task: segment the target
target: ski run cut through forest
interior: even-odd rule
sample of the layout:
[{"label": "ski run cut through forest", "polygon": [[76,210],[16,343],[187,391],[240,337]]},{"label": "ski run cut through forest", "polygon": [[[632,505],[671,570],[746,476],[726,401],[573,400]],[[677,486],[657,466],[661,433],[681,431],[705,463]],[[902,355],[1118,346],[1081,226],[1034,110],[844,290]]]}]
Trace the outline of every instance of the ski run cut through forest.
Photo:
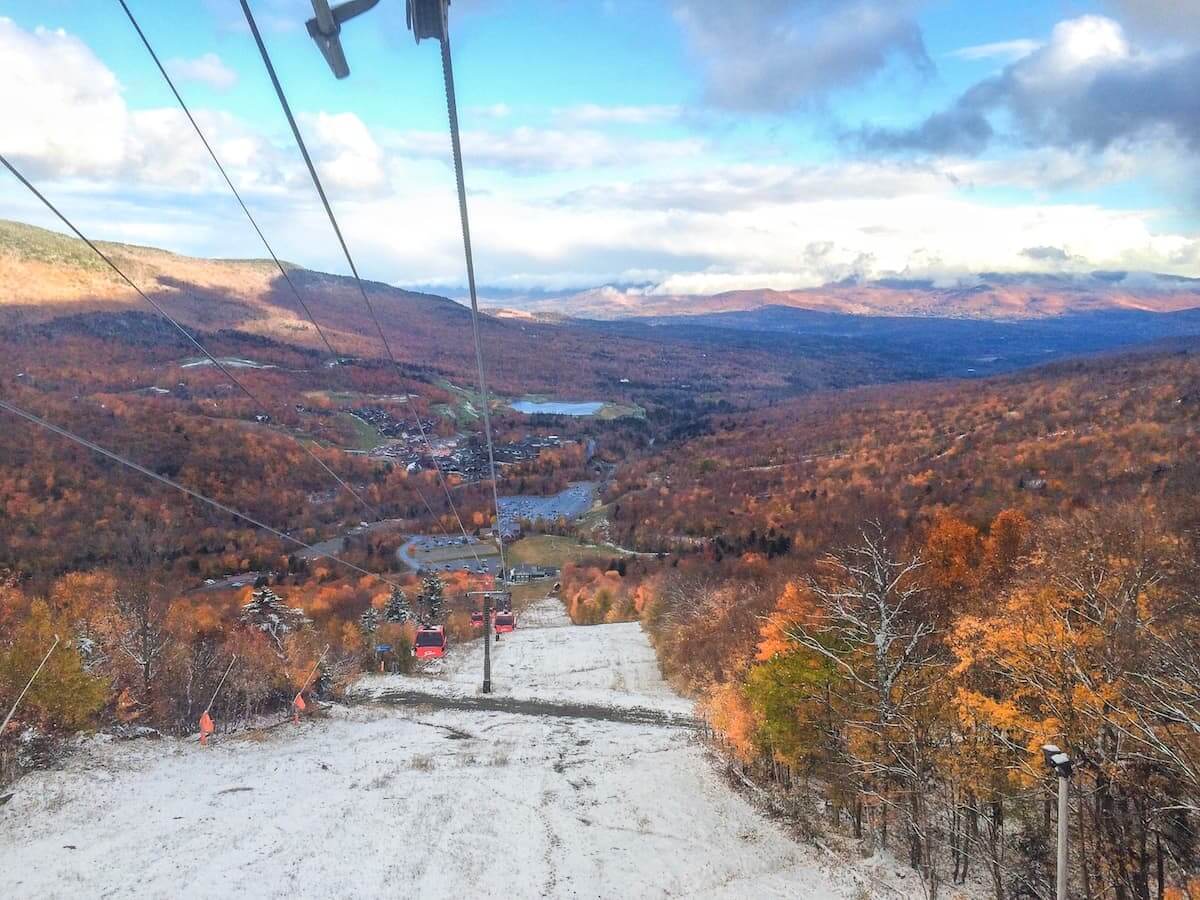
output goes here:
[{"label": "ski run cut through forest", "polygon": [[[580,716],[440,708],[433,702],[387,703],[388,694],[414,681],[434,695],[470,696],[483,652],[478,642],[447,659],[432,678],[365,677],[357,696],[382,699],[329,708],[321,717],[217,738],[206,748],[192,740],[116,741],[104,736],[88,737],[61,770],[36,772],[23,779],[0,819],[0,855],[22,863],[0,867],[0,897],[309,897],[409,895],[515,897],[852,897],[921,895],[915,875],[883,856],[857,861],[797,842],[730,787],[696,731],[671,724],[632,724]],[[691,709],[662,682],[651,648],[637,623],[572,627],[557,599],[533,605],[518,629],[493,647],[497,699],[521,697],[523,689],[565,705],[647,709],[673,717]]]}]

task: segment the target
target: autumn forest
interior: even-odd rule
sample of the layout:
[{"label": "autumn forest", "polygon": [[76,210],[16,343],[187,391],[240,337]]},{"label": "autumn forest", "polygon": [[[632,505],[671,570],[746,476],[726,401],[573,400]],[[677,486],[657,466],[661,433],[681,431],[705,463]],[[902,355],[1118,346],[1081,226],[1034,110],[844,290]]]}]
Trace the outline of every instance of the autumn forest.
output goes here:
[{"label": "autumn forest", "polygon": [[[756,791],[796,832],[889,850],[935,893],[973,880],[1000,898],[1048,897],[1053,878],[1052,777],[1039,747],[1057,743],[1076,763],[1070,827],[1079,852],[1071,876],[1082,897],[1126,900],[1195,895],[1200,855],[1200,344],[1188,338],[1052,362],[986,378],[933,377],[880,345],[748,337],[718,329],[616,329],[591,323],[486,316],[484,335],[493,378],[495,439],[515,454],[500,470],[498,493],[547,498],[581,481],[599,485],[586,515],[519,522],[523,536],[552,535],[582,549],[563,565],[560,598],[576,625],[640,620],[671,686],[698,703],[705,737],[738,789]],[[277,285],[262,290],[258,268],[186,266],[146,247],[114,250],[161,288],[157,295],[222,364],[210,365],[183,336],[84,264],[71,242],[28,243],[29,232],[8,225],[2,256],[12,272],[74,271],[74,302],[53,306],[45,296],[0,308],[0,398],[245,516],[240,519],[11,414],[0,412],[0,707],[7,711],[56,637],[71,651],[54,653],[0,744],[0,784],[52,758],[67,736],[97,726],[191,734],[205,709],[230,726],[284,711],[316,670],[315,695],[334,699],[362,671],[410,669],[416,623],[439,621],[453,640],[471,640],[475,574],[413,572],[396,553],[409,534],[488,536],[495,523],[490,485],[470,466],[482,440],[464,310],[450,302],[373,285],[399,349],[394,365],[373,348],[364,321],[336,315],[345,352],[331,359],[313,334],[286,324]],[[608,402],[618,413],[590,418],[519,414],[507,402],[522,395]],[[349,309],[345,283],[308,273],[334,311]],[[415,428],[443,461],[469,460],[446,472],[420,461]]]}]

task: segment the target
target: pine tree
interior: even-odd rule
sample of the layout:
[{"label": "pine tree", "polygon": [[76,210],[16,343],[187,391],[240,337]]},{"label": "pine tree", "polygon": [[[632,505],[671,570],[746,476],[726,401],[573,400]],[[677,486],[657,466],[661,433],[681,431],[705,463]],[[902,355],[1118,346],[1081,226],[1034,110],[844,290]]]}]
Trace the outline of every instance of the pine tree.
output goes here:
[{"label": "pine tree", "polygon": [[380,611],[373,606],[369,606],[360,617],[360,628],[365,636],[369,639],[372,637],[378,628],[382,617]]},{"label": "pine tree", "polygon": [[422,590],[421,597],[428,610],[428,614],[431,621],[437,621],[440,616],[441,608],[444,598],[444,584],[437,574],[432,572],[424,576],[422,583]]},{"label": "pine tree", "polygon": [[262,632],[271,638],[276,647],[276,652],[282,658],[284,651],[283,642],[287,635],[311,624],[311,620],[307,617],[302,609],[290,607],[269,587],[261,587],[254,591],[249,602],[244,605],[238,619],[248,627]]},{"label": "pine tree", "polygon": [[402,624],[407,622],[413,617],[411,608],[407,596],[399,587],[393,589],[384,609],[383,617],[385,621]]}]

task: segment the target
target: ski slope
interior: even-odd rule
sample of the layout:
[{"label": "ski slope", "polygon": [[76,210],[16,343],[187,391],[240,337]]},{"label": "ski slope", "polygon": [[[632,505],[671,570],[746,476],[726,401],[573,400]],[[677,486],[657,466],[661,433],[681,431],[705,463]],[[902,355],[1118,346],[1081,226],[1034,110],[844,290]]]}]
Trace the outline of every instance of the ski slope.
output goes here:
[{"label": "ski slope", "polygon": [[[566,716],[403,707],[367,702],[294,725],[226,737],[207,748],[175,740],[120,742],[93,737],[57,771],[33,773],[17,783],[12,801],[0,809],[0,897],[367,897],[400,896],[523,897],[862,897],[866,870],[796,843],[721,781],[690,728]],[[494,648],[496,688],[511,695],[548,691],[561,700],[593,704],[601,700],[676,714],[682,704],[659,679],[647,641],[637,625],[570,627],[555,606],[542,604]],[[470,690],[481,646],[456,647],[440,673],[421,680],[448,692]]]}]

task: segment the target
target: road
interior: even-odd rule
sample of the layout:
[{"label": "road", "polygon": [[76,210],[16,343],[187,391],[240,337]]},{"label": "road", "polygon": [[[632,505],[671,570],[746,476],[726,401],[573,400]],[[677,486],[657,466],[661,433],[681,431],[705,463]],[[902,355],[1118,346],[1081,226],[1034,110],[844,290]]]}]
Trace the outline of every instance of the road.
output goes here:
[{"label": "road", "polygon": [[[361,523],[332,538],[312,544],[307,548],[298,549],[294,554],[299,558],[314,561],[330,554],[340,554],[345,537],[371,532],[380,529],[403,524],[407,520],[399,519],[386,519],[370,523]],[[231,575],[207,582],[194,590],[200,591],[216,591],[253,585],[263,572],[251,571]]]},{"label": "road", "polygon": [[207,749],[185,740],[134,741],[88,740],[56,770],[32,772],[15,785],[13,799],[0,810],[0,896],[35,898],[76,896],[163,897],[392,897],[396,895],[516,898],[552,897],[849,898],[873,896],[863,888],[872,861],[838,856],[799,844],[729,787],[686,721],[690,705],[673,694],[657,675],[650,646],[638,625],[571,627],[553,601],[537,603],[495,649],[496,706],[481,704],[474,688],[482,644],[455,645],[439,671],[424,678],[364,677],[357,702],[294,725],[215,738]]}]

